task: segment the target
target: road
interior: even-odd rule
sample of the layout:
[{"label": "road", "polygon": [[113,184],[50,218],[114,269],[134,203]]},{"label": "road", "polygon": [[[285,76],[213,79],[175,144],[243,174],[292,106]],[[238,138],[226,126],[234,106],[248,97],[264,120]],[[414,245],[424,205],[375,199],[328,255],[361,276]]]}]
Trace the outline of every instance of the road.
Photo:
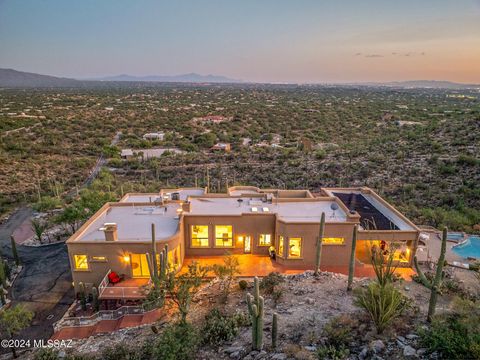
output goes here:
[{"label": "road", "polygon": [[[25,339],[48,339],[53,333],[53,323],[63,315],[73,301],[73,294],[67,249],[64,243],[35,248],[17,245],[17,249],[22,263],[23,269],[10,290],[10,295],[13,305],[22,304],[36,313],[31,326],[23,331],[18,338]],[[0,225],[0,245],[3,256],[12,259],[10,240],[10,234],[34,213],[30,208],[21,208],[11,215],[8,221]]]}]

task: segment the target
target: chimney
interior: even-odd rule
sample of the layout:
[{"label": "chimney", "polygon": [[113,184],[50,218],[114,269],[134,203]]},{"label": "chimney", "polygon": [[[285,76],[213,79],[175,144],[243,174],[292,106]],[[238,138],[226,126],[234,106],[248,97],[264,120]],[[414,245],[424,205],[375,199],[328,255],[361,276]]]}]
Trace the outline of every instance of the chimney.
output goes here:
[{"label": "chimney", "polygon": [[113,241],[117,241],[118,239],[117,224],[115,223],[105,223],[103,228],[102,229],[104,232],[105,236],[105,240],[110,242]]}]

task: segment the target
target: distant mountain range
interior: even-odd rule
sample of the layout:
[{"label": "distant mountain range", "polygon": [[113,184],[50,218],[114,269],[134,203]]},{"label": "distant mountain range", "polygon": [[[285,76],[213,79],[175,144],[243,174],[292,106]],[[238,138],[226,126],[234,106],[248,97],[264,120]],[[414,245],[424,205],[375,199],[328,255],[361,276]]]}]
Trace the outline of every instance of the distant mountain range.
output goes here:
[{"label": "distant mountain range", "polygon": [[103,81],[120,81],[143,82],[171,82],[194,83],[238,83],[242,80],[232,79],[224,76],[214,75],[202,75],[195,73],[188,73],[190,74],[172,75],[160,75],[140,76],[136,76],[125,74],[114,76],[99,78],[92,79],[92,80]]},{"label": "distant mountain range", "polygon": [[427,80],[414,80],[410,81],[387,82],[383,83],[357,83],[357,85],[378,86],[400,87],[403,88],[423,88],[446,89],[456,89],[460,90],[463,89],[480,88],[480,84],[466,84],[447,81]]},{"label": "distant mountain range", "polygon": [[[44,87],[48,88],[106,86],[111,83],[126,86],[130,83],[152,83],[156,82],[173,83],[241,83],[241,80],[232,79],[224,76],[212,75],[202,75],[194,73],[180,75],[164,76],[135,76],[123,74],[123,75],[84,80],[51,76],[19,71],[11,69],[0,69],[0,87],[7,88],[21,88]],[[382,86],[408,88],[432,88],[457,89],[480,88],[480,85],[455,83],[447,81],[415,80],[417,81],[409,81],[378,83],[357,83],[349,85],[362,86]]]}]

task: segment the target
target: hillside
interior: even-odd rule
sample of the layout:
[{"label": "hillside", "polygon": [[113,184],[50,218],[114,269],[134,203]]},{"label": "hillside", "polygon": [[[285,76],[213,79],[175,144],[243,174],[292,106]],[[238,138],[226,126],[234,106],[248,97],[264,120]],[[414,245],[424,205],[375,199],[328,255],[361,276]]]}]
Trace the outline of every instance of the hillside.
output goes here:
[{"label": "hillside", "polygon": [[119,81],[142,82],[171,82],[200,83],[204,82],[209,83],[236,83],[241,81],[223,76],[215,75],[202,75],[195,73],[188,73],[190,74],[173,75],[169,76],[165,75],[135,76],[126,74],[94,79],[94,80],[107,81]]},{"label": "hillside", "polygon": [[65,78],[61,78],[57,77],[26,72],[17,71],[12,69],[0,69],[0,87],[7,87],[11,88],[24,87],[75,87],[80,86],[82,82],[73,79]]}]

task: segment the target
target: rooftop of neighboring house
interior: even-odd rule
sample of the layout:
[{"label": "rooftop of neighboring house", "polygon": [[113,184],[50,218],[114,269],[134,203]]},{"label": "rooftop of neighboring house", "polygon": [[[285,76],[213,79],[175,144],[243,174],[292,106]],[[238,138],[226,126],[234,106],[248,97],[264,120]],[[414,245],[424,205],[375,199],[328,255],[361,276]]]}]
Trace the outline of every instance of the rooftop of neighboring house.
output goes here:
[{"label": "rooftop of neighboring house", "polygon": [[193,187],[191,188],[181,188],[161,189],[161,191],[157,193],[128,193],[123,196],[120,202],[133,203],[157,203],[162,201],[160,200],[175,200],[186,201],[189,196],[203,196],[206,192],[206,188],[197,188]]},{"label": "rooftop of neighboring house", "polygon": [[146,204],[141,205],[133,204],[129,205],[124,203],[116,203],[112,204],[107,204],[92,218],[90,223],[88,222],[72,237],[73,241],[106,241],[104,229],[105,224],[117,224],[117,231],[118,241],[151,241],[151,223],[155,224],[157,240],[165,240],[171,237],[178,231],[179,221],[178,209],[181,209],[181,204],[177,203],[171,203],[161,206]]}]

